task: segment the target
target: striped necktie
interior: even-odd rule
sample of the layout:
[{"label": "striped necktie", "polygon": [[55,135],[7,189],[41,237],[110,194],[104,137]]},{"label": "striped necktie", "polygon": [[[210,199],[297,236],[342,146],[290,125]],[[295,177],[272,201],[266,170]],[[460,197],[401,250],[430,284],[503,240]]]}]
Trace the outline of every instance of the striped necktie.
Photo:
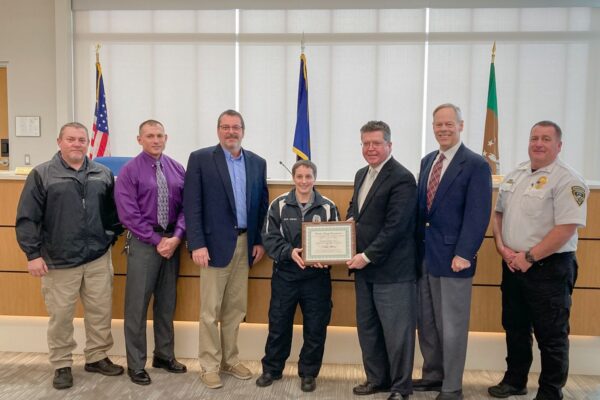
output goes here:
[{"label": "striped necktie", "polygon": [[430,177],[427,189],[427,210],[429,211],[438,188],[441,179],[441,175],[443,163],[445,157],[443,153],[441,153],[437,161],[433,167]]},{"label": "striped necktie", "polygon": [[155,164],[156,166],[156,179],[158,191],[157,202],[157,219],[158,223],[163,229],[167,229],[168,223],[168,214],[169,210],[168,199],[168,188],[166,179],[161,167],[161,163],[158,159]]}]

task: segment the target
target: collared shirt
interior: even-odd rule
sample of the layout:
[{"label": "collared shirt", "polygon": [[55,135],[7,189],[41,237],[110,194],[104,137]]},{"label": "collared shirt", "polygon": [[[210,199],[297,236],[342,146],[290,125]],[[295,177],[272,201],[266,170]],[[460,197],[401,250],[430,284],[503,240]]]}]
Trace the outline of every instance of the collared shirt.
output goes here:
[{"label": "collared shirt", "polygon": [[[502,238],[505,245],[516,251],[526,251],[539,243],[555,225],[575,224],[579,227],[584,227],[586,223],[586,212],[589,190],[582,177],[558,158],[552,164],[532,172],[530,161],[520,164],[518,168],[507,175],[500,186],[495,211],[502,213]],[[556,253],[573,251],[577,249],[578,231]]]},{"label": "collared shirt", "polygon": [[[440,176],[440,182],[443,176],[443,175],[447,169],[453,158],[456,154],[458,150],[462,143],[460,140],[457,144],[445,151],[440,150],[433,161],[432,166],[437,162],[441,154],[444,154],[445,158],[442,162],[442,168]],[[429,182],[433,168],[431,168],[429,173],[428,182]]]},{"label": "collared shirt", "polygon": [[246,188],[246,174],[244,154],[242,149],[238,157],[234,157],[230,152],[223,148],[230,178],[232,184],[236,208],[237,226],[238,229],[243,229],[247,228]]},{"label": "collared shirt", "polygon": [[[120,221],[128,229],[140,240],[148,244],[157,245],[163,237],[154,231],[154,227],[158,226],[157,213],[158,189],[156,179],[156,160],[146,152],[142,152],[126,164],[121,170],[116,180],[115,189],[115,199]],[[167,182],[169,197],[169,205],[168,222],[175,225],[173,236],[183,239],[185,232],[185,226],[182,203],[183,187],[185,171],[182,165],[168,156],[162,154],[160,158],[161,166]]]}]

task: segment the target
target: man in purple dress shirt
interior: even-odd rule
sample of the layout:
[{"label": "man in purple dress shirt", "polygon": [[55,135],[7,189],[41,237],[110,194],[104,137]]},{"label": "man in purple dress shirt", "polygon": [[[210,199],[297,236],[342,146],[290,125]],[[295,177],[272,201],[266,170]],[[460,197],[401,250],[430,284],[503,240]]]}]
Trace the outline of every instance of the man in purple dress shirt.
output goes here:
[{"label": "man in purple dress shirt", "polygon": [[127,256],[127,277],[125,293],[125,333],[128,373],[133,383],[144,385],[150,384],[151,380],[145,369],[147,355],[146,342],[146,318],[150,297],[154,296],[153,310],[155,347],[152,366],[176,373],[185,373],[187,368],[175,359],[173,318],[176,304],[176,288],[179,269],[179,246],[185,234],[185,225],[182,204],[183,185],[185,172],[182,165],[163,153],[167,140],[163,125],[156,120],[147,120],[140,125],[137,139],[143,151],[123,167],[118,176],[115,188],[115,199],[120,220],[128,230],[126,246]]}]

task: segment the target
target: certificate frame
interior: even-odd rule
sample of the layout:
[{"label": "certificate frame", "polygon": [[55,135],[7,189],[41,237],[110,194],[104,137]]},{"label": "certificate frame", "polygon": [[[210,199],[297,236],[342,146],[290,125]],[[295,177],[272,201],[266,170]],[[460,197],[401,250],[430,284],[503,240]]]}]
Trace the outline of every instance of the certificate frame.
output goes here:
[{"label": "certificate frame", "polygon": [[344,263],[352,258],[356,253],[356,241],[355,222],[353,221],[311,222],[302,222],[302,258],[305,264],[313,264],[318,263],[330,265]]}]

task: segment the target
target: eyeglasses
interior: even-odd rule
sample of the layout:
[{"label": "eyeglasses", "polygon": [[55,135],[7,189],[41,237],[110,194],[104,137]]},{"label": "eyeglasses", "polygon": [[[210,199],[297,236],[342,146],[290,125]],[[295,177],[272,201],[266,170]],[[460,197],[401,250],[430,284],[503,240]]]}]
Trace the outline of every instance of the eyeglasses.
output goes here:
[{"label": "eyeglasses", "polygon": [[372,142],[361,142],[361,146],[364,148],[368,148],[372,147],[375,148],[379,148],[383,146],[387,142],[381,141],[374,141]]},{"label": "eyeglasses", "polygon": [[219,125],[219,128],[224,131],[228,131],[230,130],[236,132],[238,132],[242,130],[243,129],[242,126],[238,125],[231,126],[227,125]]}]

